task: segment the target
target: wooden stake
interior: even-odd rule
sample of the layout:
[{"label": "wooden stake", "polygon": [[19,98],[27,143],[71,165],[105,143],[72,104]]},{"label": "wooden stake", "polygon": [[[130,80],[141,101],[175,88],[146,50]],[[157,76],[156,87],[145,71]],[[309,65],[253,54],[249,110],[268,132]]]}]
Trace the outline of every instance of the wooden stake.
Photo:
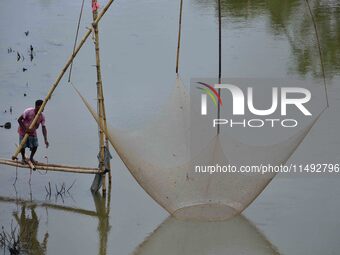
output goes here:
[{"label": "wooden stake", "polygon": [[[40,108],[32,122],[29,128],[29,129],[33,129],[35,126],[41,113],[42,113],[48,101],[51,97],[54,91],[55,90],[66,71],[80,50],[91,33],[91,30],[88,30],[85,34],[73,53],[68,59],[65,65],[60,73],[57,77],[56,81],[53,84],[42,104]],[[93,26],[97,25],[102,17],[103,16],[114,1],[115,0],[109,0],[109,1],[102,11],[97,17],[92,24]],[[29,135],[26,133],[22,140],[21,144],[19,146],[12,157],[12,159],[16,159],[20,151],[27,140]]]}]

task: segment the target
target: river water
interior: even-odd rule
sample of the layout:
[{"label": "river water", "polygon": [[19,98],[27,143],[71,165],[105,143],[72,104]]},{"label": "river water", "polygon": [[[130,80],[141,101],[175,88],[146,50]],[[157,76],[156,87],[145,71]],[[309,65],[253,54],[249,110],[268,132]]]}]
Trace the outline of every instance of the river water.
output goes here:
[{"label": "river water", "polygon": [[[183,222],[168,218],[168,214],[147,195],[131,176],[117,155],[113,153],[112,168],[112,186],[106,202],[100,195],[92,195],[89,189],[93,177],[83,175],[35,172],[30,176],[29,171],[18,169],[16,178],[15,168],[0,165],[0,224],[7,233],[17,226],[25,252],[29,254],[286,254],[338,254],[340,249],[339,237],[340,233],[340,180],[334,176],[302,177],[290,178],[278,175],[248,209],[240,216],[224,223]],[[111,125],[121,128],[135,128],[154,116],[169,94],[175,81],[175,58],[179,1],[167,0],[116,0],[100,24],[102,72],[108,120]],[[27,106],[31,106],[37,98],[43,98],[59,73],[72,49],[81,1],[14,0],[3,2],[1,9],[0,44],[0,124],[10,121],[15,126],[11,129],[0,129],[0,158],[10,158],[18,141],[16,130],[16,119]],[[313,26],[304,1],[300,0],[222,1],[222,73],[224,77],[283,77],[320,80],[321,68]],[[331,106],[318,122],[291,159],[302,158],[307,161],[340,162],[339,147],[340,143],[339,128],[340,88],[339,84],[340,64],[340,4],[336,1],[310,1],[318,25]],[[40,145],[36,160],[86,166],[97,166],[98,132],[96,124],[64,77],[45,110],[50,146],[48,150]],[[192,77],[216,77],[218,68],[217,0],[183,0],[183,32],[180,65],[180,71],[184,84],[189,84]],[[72,81],[94,105],[96,96],[95,56],[92,41],[88,40],[74,63]],[[91,8],[89,0],[85,5],[80,31],[80,38],[91,21]],[[61,197],[56,194],[64,182],[66,189],[74,183],[71,189]],[[47,195],[48,182],[53,190],[51,196]],[[30,56],[31,44],[33,48],[33,60]],[[100,2],[102,8],[106,2]],[[5,246],[4,253],[9,254]]]}]

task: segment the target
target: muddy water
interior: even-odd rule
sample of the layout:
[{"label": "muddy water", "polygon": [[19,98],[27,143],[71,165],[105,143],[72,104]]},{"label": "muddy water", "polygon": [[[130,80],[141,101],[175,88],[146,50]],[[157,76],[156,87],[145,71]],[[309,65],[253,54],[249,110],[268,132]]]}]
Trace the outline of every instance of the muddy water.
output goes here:
[{"label": "muddy water", "polygon": [[[182,223],[170,218],[136,183],[115,154],[112,162],[113,179],[109,202],[88,192],[93,176],[36,172],[30,177],[29,171],[7,167],[0,165],[0,223],[8,233],[15,226],[22,239],[24,252],[34,254],[164,254],[164,249],[174,254],[337,254],[339,249],[340,219],[340,192],[339,179],[332,177],[287,178],[278,176],[243,214],[248,218],[240,217],[222,224]],[[134,129],[155,114],[169,94],[175,79],[174,71],[177,29],[178,1],[163,0],[117,1],[104,18],[100,27],[103,77],[109,123],[116,127]],[[0,63],[0,124],[10,121],[14,126],[20,113],[37,99],[45,96],[71,50],[81,1],[12,0],[3,4],[0,13],[1,24]],[[223,24],[223,77],[277,77],[320,78],[320,66],[313,29],[303,1],[222,1]],[[47,150],[40,145],[37,157],[40,161],[95,166],[98,147],[97,127],[64,77],[45,111],[51,147]],[[340,95],[339,86],[340,65],[339,60],[339,4],[334,1],[320,1],[312,5],[318,24],[329,87],[331,107],[324,115],[292,158],[323,162],[339,162],[339,149],[340,139],[337,133],[340,125],[338,115]],[[183,39],[180,69],[184,82],[188,84],[191,77],[213,77],[217,75],[217,16],[216,1],[190,0],[184,1],[183,24]],[[81,51],[73,66],[72,81],[93,104],[95,103],[95,62],[93,44],[90,39]],[[0,157],[10,157],[18,141],[15,127],[9,130],[0,129]],[[91,21],[90,2],[85,7],[80,36]],[[57,192],[63,184],[68,188],[75,181],[73,187],[61,197]],[[51,184],[51,196],[47,195],[48,182]],[[31,44],[34,50],[31,61]]]}]

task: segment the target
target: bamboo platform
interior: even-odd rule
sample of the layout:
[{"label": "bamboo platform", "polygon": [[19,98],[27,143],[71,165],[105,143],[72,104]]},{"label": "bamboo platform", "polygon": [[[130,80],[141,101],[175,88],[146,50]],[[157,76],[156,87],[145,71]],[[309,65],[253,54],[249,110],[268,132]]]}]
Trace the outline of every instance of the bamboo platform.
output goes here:
[{"label": "bamboo platform", "polygon": [[[39,163],[41,162],[34,164],[34,168],[37,170],[51,171],[60,172],[79,173],[88,174],[96,174],[101,173],[100,169],[96,168],[92,168],[76,166],[72,166],[55,164],[51,164]],[[21,168],[26,168],[31,169],[30,165],[22,162],[18,160],[0,159],[0,164],[16,167]]]}]

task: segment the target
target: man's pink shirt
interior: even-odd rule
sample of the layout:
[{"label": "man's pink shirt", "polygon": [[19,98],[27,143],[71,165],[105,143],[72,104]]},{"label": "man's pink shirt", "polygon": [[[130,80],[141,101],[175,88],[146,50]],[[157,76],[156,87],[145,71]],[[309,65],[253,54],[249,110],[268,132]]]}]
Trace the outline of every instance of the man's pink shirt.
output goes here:
[{"label": "man's pink shirt", "polygon": [[[30,108],[25,109],[25,110],[23,113],[23,123],[26,128],[29,128],[30,124],[31,124],[35,116],[35,108],[30,107]],[[32,136],[37,136],[37,134],[36,130],[39,126],[40,124],[43,126],[45,126],[45,116],[41,113],[36,125],[37,126],[32,129],[33,132],[29,135]],[[20,136],[24,136],[25,134],[25,132],[19,125],[18,132]]]}]

